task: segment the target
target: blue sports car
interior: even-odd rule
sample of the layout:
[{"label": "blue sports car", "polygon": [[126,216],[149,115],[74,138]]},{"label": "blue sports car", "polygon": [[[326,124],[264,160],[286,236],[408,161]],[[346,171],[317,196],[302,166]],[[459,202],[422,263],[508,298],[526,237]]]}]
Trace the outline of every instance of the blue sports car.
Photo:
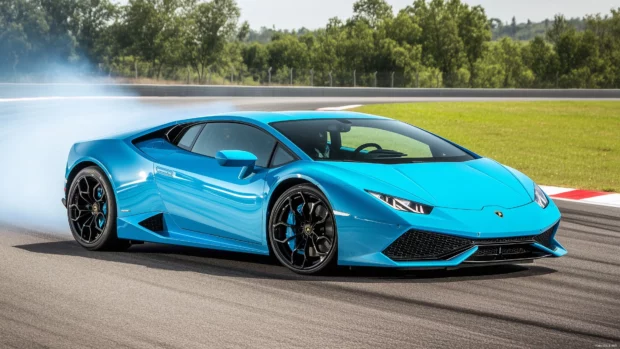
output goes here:
[{"label": "blue sports car", "polygon": [[464,266],[529,262],[537,258],[562,256],[567,252],[555,238],[560,219],[559,209],[534,182],[520,172],[474,153],[436,135],[402,122],[382,117],[350,112],[241,112],[174,122],[137,132],[76,144],[71,148],[66,169],[65,204],[71,230],[77,242],[88,250],[125,249],[134,243],[153,242],[274,256],[285,266],[297,273],[312,274],[336,265],[399,268],[456,268]]}]

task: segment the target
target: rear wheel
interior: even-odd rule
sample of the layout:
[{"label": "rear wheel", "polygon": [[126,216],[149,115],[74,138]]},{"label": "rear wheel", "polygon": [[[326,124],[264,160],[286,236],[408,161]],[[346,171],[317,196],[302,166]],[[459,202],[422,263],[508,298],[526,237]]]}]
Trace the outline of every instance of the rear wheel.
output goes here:
[{"label": "rear wheel", "polygon": [[304,184],[293,187],[282,194],[276,202],[270,216],[269,229],[270,243],[274,254],[281,263],[293,271],[302,274],[312,274],[324,271],[335,264],[337,251],[337,232],[333,212],[326,197],[314,186]]},{"label": "rear wheel", "polygon": [[74,238],[80,245],[89,250],[122,250],[128,248],[131,243],[127,240],[121,240],[117,238],[116,222],[117,214],[115,197],[110,183],[101,169],[93,166],[83,169],[76,175],[69,188],[67,199],[67,211],[69,224]]}]

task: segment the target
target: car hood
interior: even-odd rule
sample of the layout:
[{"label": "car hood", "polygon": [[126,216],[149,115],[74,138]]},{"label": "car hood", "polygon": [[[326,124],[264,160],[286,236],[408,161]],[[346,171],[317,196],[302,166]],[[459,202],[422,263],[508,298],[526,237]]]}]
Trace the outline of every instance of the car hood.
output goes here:
[{"label": "car hood", "polygon": [[[383,194],[398,196],[405,199],[411,199],[420,198],[433,206],[457,209],[479,210],[487,206],[498,206],[506,208],[513,208],[530,203],[533,199],[518,179],[507,169],[502,165],[490,159],[483,158],[464,162],[440,162],[434,163],[384,164],[342,162],[327,162],[327,164],[346,170],[357,176],[364,176],[381,182],[383,188],[387,185],[394,190]],[[370,187],[361,189],[378,190]],[[416,197],[407,197],[408,193]]]}]

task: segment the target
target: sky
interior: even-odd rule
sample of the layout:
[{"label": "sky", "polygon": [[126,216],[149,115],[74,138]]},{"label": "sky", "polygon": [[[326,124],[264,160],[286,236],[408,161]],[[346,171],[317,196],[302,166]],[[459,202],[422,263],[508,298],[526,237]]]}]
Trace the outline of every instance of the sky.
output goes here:
[{"label": "sky", "polygon": [[[242,20],[247,20],[253,28],[257,29],[262,26],[269,27],[275,26],[279,29],[291,29],[303,27],[314,29],[323,27],[331,17],[349,18],[352,13],[352,5],[356,0],[236,0],[242,10]],[[570,18],[575,17],[582,17],[586,14],[610,14],[610,9],[620,7],[620,1],[616,0],[462,0],[472,6],[481,5],[486,9],[487,16],[498,18],[505,22],[515,16],[518,23],[525,22],[529,19],[535,22],[548,18],[552,19],[555,14],[561,13]],[[413,0],[387,0],[396,11],[413,3]]]},{"label": "sky", "polygon": [[[352,14],[352,6],[355,0],[237,0],[242,12],[242,20],[247,20],[253,29],[258,29],[263,26],[268,27],[274,26],[279,29],[297,29],[303,27],[314,29],[324,27],[329,18],[336,17],[343,19],[349,18]],[[609,14],[612,8],[620,8],[620,0],[461,0],[473,6],[480,5],[484,7],[489,18],[498,18],[505,22],[509,22],[514,15],[519,23],[524,23],[529,19],[534,22],[540,22],[547,18],[552,19],[555,14],[562,13],[568,18],[581,17],[587,14]],[[392,6],[397,11],[413,3],[413,0],[387,0]],[[128,0],[116,0],[116,2],[126,4]]]}]

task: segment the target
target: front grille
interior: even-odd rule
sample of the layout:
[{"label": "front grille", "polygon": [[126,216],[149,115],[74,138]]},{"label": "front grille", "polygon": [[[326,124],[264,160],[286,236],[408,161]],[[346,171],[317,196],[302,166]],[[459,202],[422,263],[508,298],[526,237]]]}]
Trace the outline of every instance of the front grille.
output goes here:
[{"label": "front grille", "polygon": [[448,258],[473,246],[472,240],[440,234],[411,230],[401,236],[383,251],[386,256],[396,261],[403,261]]},{"label": "front grille", "polygon": [[519,259],[536,258],[546,254],[537,248],[533,248],[531,244],[537,242],[544,246],[552,249],[552,237],[555,226],[543,233],[535,236],[526,236],[502,238],[480,239],[470,239],[435,233],[411,230],[402,235],[384,250],[383,254],[395,261],[438,260],[445,260],[469,249],[474,246],[478,246],[478,250],[467,261]]}]

